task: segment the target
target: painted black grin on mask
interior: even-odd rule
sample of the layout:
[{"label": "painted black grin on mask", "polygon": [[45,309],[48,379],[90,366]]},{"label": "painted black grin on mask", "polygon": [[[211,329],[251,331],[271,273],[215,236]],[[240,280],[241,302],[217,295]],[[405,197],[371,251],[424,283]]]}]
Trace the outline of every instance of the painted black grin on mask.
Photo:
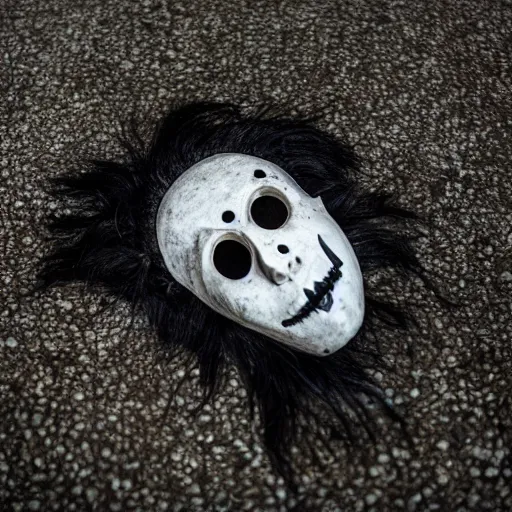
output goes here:
[{"label": "painted black grin on mask", "polygon": [[333,300],[331,292],[334,288],[334,284],[342,277],[342,273],[340,269],[343,263],[333,251],[329,248],[319,234],[318,239],[321,247],[333,265],[324,279],[320,282],[314,282],[314,291],[304,287],[304,292],[308,300],[304,306],[300,309],[298,313],[289,319],[285,319],[282,323],[283,327],[290,327],[301,322],[306,318],[314,311],[322,310],[328,312],[331,308],[333,304]]}]

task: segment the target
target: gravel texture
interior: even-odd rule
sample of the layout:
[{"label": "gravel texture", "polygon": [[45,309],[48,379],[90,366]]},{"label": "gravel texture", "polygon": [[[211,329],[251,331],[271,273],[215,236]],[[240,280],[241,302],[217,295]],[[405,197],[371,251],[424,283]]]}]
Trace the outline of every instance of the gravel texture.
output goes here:
[{"label": "gravel texture", "polygon": [[[512,3],[504,0],[361,1],[274,0],[262,1],[52,0],[4,0],[0,6],[0,214],[0,510],[308,511],[415,510],[512,510],[512,348],[511,295],[512,288],[511,65]],[[158,361],[154,337],[141,317],[133,317],[125,303],[114,304],[100,293],[71,286],[42,294],[30,294],[40,258],[48,249],[43,220],[59,207],[46,194],[48,179],[76,167],[76,157],[113,157],[119,154],[116,138],[121,122],[133,116],[150,126],[171,103],[195,99],[213,99],[249,103],[269,103],[320,117],[320,126],[352,142],[364,160],[369,185],[396,192],[402,204],[418,211],[428,220],[427,236],[417,241],[418,254],[435,281],[460,307],[447,310],[418,282],[397,290],[391,276],[382,276],[380,284],[400,302],[409,304],[419,319],[419,332],[386,341],[391,368],[377,375],[391,400],[408,416],[414,445],[407,445],[396,427],[385,422],[376,444],[362,443],[349,452],[341,440],[333,443],[338,456],[330,457],[310,439],[297,446],[298,490],[294,493],[274,474],[246,412],[246,397],[235,373],[211,404],[200,411],[196,375],[184,376],[178,362],[169,367]]]}]

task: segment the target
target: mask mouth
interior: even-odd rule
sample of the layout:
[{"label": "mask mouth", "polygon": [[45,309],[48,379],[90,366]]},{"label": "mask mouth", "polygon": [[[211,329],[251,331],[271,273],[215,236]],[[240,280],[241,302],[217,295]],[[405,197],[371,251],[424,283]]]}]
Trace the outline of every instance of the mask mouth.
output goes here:
[{"label": "mask mouth", "polygon": [[333,304],[332,291],[336,282],[342,277],[342,273],[340,269],[343,263],[339,258],[327,245],[320,235],[318,235],[319,244],[333,265],[322,281],[316,281],[314,284],[314,291],[304,287],[304,292],[307,298],[307,302],[301,308],[297,314],[292,317],[282,321],[283,327],[291,327],[301,322],[315,311],[322,310],[326,312],[330,311]]}]

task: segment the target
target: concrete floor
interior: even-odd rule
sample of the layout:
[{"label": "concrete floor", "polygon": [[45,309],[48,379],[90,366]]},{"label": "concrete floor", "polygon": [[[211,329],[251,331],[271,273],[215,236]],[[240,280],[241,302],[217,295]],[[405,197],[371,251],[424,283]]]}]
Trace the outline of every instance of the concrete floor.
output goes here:
[{"label": "concrete floor", "polygon": [[[512,289],[511,66],[512,3],[504,0],[361,1],[274,0],[262,1],[64,0],[4,0],[0,8],[0,147],[0,510],[261,510],[348,511],[371,510],[512,510],[512,397],[511,293]],[[320,452],[318,462],[299,443],[296,455],[300,487],[295,495],[276,477],[247,416],[245,394],[235,374],[213,403],[197,414],[198,389],[194,374],[173,396],[172,389],[180,379],[179,361],[169,369],[157,361],[154,338],[141,317],[129,329],[130,311],[123,303],[108,311],[104,295],[72,286],[33,296],[28,293],[38,268],[38,260],[48,249],[43,220],[59,206],[46,193],[49,178],[77,168],[77,158],[119,156],[116,138],[120,123],[133,115],[149,127],[171,103],[195,99],[213,99],[249,103],[271,103],[296,111],[320,115],[319,126],[353,143],[364,160],[370,186],[395,192],[401,203],[428,218],[428,234],[415,245],[421,259],[437,284],[461,306],[448,310],[417,282],[398,293],[397,300],[411,305],[421,329],[405,337],[384,340],[392,369],[378,375],[388,394],[409,418],[414,447],[405,445],[395,426],[384,423],[378,443],[358,446],[350,452],[337,440],[335,460]],[[393,294],[393,278],[383,276],[382,286]]]}]

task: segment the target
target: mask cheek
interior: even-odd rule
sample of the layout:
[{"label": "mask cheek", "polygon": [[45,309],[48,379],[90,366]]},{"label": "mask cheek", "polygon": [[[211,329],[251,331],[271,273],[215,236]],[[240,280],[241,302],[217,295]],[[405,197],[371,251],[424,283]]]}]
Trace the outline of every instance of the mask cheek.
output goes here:
[{"label": "mask cheek", "polygon": [[290,296],[281,288],[269,283],[267,279],[260,275],[257,271],[253,271],[247,276],[239,280],[230,280],[221,275],[214,269],[213,273],[207,272],[205,279],[205,286],[208,296],[206,302],[216,311],[238,323],[272,336],[283,330],[280,322],[285,317],[284,306],[290,304]]},{"label": "mask cheek", "polygon": [[213,274],[206,278],[205,282],[208,302],[209,305],[218,312],[234,320],[239,322],[247,317],[251,307],[251,302],[247,296],[242,292],[241,287],[247,284],[247,278],[237,281],[232,281],[219,274],[213,268]]},{"label": "mask cheek", "polygon": [[364,302],[364,291],[362,283],[356,275],[356,278],[350,280],[345,287],[340,287],[339,296],[335,295],[334,300],[338,302],[339,309],[334,318],[339,318],[342,325],[344,337],[347,341],[354,337],[359,330],[363,322],[365,309]]}]

